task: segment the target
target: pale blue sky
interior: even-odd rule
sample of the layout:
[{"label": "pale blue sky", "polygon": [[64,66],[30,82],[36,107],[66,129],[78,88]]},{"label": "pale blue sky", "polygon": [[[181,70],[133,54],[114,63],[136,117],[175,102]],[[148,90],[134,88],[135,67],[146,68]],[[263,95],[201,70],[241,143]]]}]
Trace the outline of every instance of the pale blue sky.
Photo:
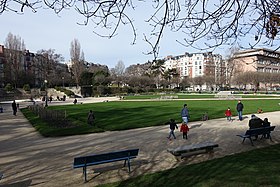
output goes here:
[{"label": "pale blue sky", "polygon": [[[92,25],[84,26],[78,25],[77,22],[81,22],[85,19],[72,10],[70,11],[64,11],[58,15],[47,9],[41,9],[36,13],[32,13],[30,10],[26,9],[24,15],[19,15],[12,12],[4,12],[0,17],[1,24],[0,35],[0,44],[3,44],[9,32],[22,38],[26,44],[26,48],[33,52],[35,52],[41,49],[55,49],[55,52],[61,54],[65,59],[65,61],[69,61],[69,54],[70,44],[73,39],[77,38],[81,44],[81,48],[84,52],[86,61],[107,65],[110,68],[114,67],[118,61],[122,60],[127,68],[131,64],[143,63],[149,60],[153,60],[153,56],[142,54],[150,50],[150,46],[145,42],[143,40],[143,32],[150,29],[144,21],[144,20],[148,19],[151,14],[146,7],[141,7],[133,14],[135,17],[135,24],[138,34],[135,46],[130,44],[133,40],[133,35],[129,26],[120,28],[116,37],[109,39],[99,37],[92,32],[93,28]],[[162,58],[168,55],[180,55],[185,53],[183,52],[201,52],[191,48],[187,48],[176,42],[176,40],[182,40],[183,34],[179,32],[177,33],[166,32],[161,42],[159,58]],[[227,47],[221,47],[213,52],[222,54],[230,47],[226,46]],[[255,37],[248,35],[249,39]]]}]

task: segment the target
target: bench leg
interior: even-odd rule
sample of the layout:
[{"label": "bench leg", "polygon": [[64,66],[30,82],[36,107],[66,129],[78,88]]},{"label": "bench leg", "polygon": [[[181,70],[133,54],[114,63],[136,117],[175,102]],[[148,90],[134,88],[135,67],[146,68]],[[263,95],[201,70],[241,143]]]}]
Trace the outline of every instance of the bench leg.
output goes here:
[{"label": "bench leg", "polygon": [[243,138],[242,144],[243,144],[246,138]]},{"label": "bench leg", "polygon": [[87,177],[86,166],[84,167],[83,168],[84,181],[87,182]]},{"label": "bench leg", "polygon": [[123,168],[124,167],[126,166],[126,161],[128,162],[128,169],[130,174],[130,159],[129,158],[127,158],[129,159],[125,160]]},{"label": "bench leg", "polygon": [[128,160],[125,160],[124,163],[123,167],[127,166],[126,165],[126,161]]},{"label": "bench leg", "polygon": [[130,159],[128,157],[128,170],[130,174]]},{"label": "bench leg", "polygon": [[254,146],[253,142],[250,136],[249,138],[252,146]]},{"label": "bench leg", "polygon": [[268,137],[272,143],[272,139],[270,133],[268,133]]}]

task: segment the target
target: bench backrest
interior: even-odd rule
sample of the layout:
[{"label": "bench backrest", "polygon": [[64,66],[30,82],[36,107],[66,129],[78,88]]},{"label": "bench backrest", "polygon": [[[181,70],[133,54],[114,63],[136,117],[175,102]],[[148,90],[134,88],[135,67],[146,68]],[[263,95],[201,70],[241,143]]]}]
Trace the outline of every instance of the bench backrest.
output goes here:
[{"label": "bench backrest", "polygon": [[245,135],[250,135],[250,136],[254,135],[258,135],[271,132],[272,131],[275,129],[275,126],[272,126],[268,127],[264,127],[260,128],[250,129],[246,131]]},{"label": "bench backrest", "polygon": [[121,160],[131,159],[132,158],[136,158],[138,154],[139,150],[140,149],[132,149],[130,150],[126,150],[114,152],[99,154],[92,155],[79,157],[74,158],[74,168],[87,166],[89,165],[93,165],[110,162]]}]

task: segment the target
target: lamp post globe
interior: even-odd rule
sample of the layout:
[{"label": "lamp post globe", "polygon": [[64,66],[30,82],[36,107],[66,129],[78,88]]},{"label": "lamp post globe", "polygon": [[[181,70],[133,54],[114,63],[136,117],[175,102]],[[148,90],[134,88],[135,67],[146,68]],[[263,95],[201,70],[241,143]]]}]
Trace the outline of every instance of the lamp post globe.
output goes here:
[{"label": "lamp post globe", "polygon": [[48,107],[48,99],[47,86],[48,81],[46,80],[44,80],[45,86],[45,94],[46,92],[45,99],[45,107]]}]

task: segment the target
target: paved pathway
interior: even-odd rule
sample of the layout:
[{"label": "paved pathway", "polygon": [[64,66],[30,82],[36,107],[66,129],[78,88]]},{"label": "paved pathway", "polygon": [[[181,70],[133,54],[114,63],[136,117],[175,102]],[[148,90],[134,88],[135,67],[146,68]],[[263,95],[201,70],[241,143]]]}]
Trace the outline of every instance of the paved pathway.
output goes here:
[{"label": "paved pathway", "polygon": [[[98,184],[111,182],[125,179],[130,177],[175,167],[181,164],[194,163],[210,159],[245,151],[270,145],[280,143],[280,111],[268,113],[260,114],[261,118],[268,117],[272,124],[277,126],[275,130],[272,134],[273,142],[266,140],[256,141],[254,147],[247,141],[242,145],[241,140],[236,134],[244,133],[247,128],[248,118],[241,122],[236,120],[232,122],[228,122],[224,119],[219,119],[202,122],[192,122],[189,124],[191,128],[188,140],[183,140],[180,133],[176,130],[177,140],[169,141],[166,137],[168,133],[168,125],[122,131],[108,132],[93,134],[54,138],[45,138],[38,134],[19,111],[18,116],[13,116],[10,105],[5,105],[5,113],[0,113],[0,172],[4,172],[4,178],[0,181],[0,185],[21,182],[21,184],[30,184],[37,187],[73,186],[94,186]],[[132,161],[131,174],[129,175],[126,168],[122,168],[122,163],[116,163],[89,167],[88,183],[83,183],[82,169],[72,169],[73,157],[130,148],[140,148],[139,157]],[[167,152],[167,148],[173,148],[185,144],[198,143],[209,140],[220,144],[213,155],[204,154],[200,154],[178,162],[172,155]],[[95,171],[93,174],[93,167]]]}]

